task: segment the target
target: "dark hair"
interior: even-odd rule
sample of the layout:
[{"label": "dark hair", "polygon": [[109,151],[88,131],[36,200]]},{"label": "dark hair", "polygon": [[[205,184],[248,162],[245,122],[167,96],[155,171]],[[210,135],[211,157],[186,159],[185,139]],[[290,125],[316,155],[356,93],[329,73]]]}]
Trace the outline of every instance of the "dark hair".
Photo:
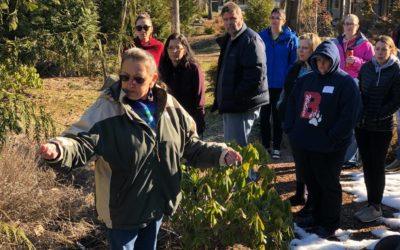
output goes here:
[{"label": "dark hair", "polygon": [[146,19],[150,21],[150,22],[152,26],[152,21],[150,15],[147,13],[143,13],[139,14],[136,18],[135,23],[136,26],[137,21],[141,19]]},{"label": "dark hair", "polygon": [[274,12],[275,13],[279,14],[282,18],[286,20],[286,15],[284,10],[280,8],[274,8],[271,12],[271,16]]},{"label": "dark hair", "polygon": [[187,39],[183,34],[177,33],[172,33],[167,39],[164,48],[163,54],[160,60],[159,69],[160,75],[165,81],[165,76],[166,76],[171,72],[172,72],[173,65],[168,53],[168,48],[171,40],[178,40],[182,44],[186,51],[186,53],[182,59],[186,61],[191,63],[198,64],[197,60],[194,58],[194,54],[189,43]]}]

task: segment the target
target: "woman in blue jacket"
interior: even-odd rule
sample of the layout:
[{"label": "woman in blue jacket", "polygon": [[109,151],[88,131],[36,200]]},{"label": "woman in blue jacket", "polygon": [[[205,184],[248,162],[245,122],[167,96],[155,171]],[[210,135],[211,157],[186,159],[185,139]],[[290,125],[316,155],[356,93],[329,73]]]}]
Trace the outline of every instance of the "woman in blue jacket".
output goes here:
[{"label": "woman in blue jacket", "polygon": [[305,180],[309,193],[313,197],[311,216],[304,218],[296,223],[301,227],[311,230],[323,238],[330,238],[340,226],[340,219],[342,195],[339,179],[342,163],[343,165],[346,149],[350,142],[352,132],[357,122],[361,106],[360,94],[356,84],[351,77],[339,68],[339,52],[333,41],[325,41],[319,45],[310,58],[309,63],[313,71],[297,79],[296,84],[289,98],[284,126],[285,131],[288,135],[294,154],[298,163],[305,167]]},{"label": "woman in blue jacket", "polygon": [[273,130],[272,147],[271,154],[274,159],[280,159],[280,150],[282,138],[282,127],[277,108],[277,104],[283,87],[286,76],[290,68],[295,64],[297,57],[296,51],[298,46],[298,40],[296,34],[288,27],[284,25],[286,21],[286,16],[284,10],[277,8],[272,10],[270,18],[271,26],[259,33],[260,36],[265,44],[265,49],[267,57],[267,74],[270,99],[270,103],[262,107],[260,112],[262,145],[269,150],[271,141],[271,131],[270,116],[272,115]]}]

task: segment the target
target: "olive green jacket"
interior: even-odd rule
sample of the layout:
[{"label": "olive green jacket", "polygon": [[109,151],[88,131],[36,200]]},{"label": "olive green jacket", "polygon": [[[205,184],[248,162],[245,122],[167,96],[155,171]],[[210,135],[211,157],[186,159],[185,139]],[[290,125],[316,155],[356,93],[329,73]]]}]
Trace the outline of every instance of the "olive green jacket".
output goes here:
[{"label": "olive green jacket", "polygon": [[222,143],[203,142],[198,138],[194,121],[175,99],[164,90],[155,86],[153,91],[157,107],[157,124],[156,131],[152,130],[131,108],[125,101],[125,94],[118,83],[105,90],[96,101],[83,115],[80,120],[65,132],[62,137],[57,137],[51,140],[58,145],[61,152],[60,156],[52,161],[48,161],[50,165],[61,170],[68,171],[76,167],[84,166],[91,160],[95,160],[96,207],[100,219],[105,222],[107,228],[120,229],[133,229],[145,227],[152,220],[161,218],[162,214],[169,215],[175,211],[180,201],[181,160],[185,159],[188,165],[196,167],[206,167],[222,165],[224,156],[228,149],[226,145]]}]

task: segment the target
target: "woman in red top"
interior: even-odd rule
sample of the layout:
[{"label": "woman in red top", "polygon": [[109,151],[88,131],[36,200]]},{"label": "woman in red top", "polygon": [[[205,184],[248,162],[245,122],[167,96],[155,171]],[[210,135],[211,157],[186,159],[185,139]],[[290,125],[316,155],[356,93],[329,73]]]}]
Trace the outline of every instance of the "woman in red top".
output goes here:
[{"label": "woman in red top", "polygon": [[143,49],[153,55],[157,66],[158,67],[161,55],[162,55],[164,47],[163,43],[157,40],[152,37],[153,28],[152,23],[150,16],[146,13],[138,15],[136,19],[135,24],[135,35],[134,42],[135,46]]}]

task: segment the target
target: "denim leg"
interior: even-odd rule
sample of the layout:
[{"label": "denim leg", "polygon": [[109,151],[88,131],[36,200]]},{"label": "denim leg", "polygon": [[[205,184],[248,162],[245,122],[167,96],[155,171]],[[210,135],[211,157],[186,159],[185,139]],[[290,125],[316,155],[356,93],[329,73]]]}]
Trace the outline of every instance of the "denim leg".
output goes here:
[{"label": "denim leg", "polygon": [[156,250],[157,238],[158,233],[162,222],[162,217],[161,219],[154,221],[146,227],[142,229],[139,230],[137,241],[135,243],[135,249],[139,250],[142,249],[147,249],[151,250],[152,249]]},{"label": "denim leg", "polygon": [[357,142],[355,136],[354,131],[354,129],[352,133],[350,145],[348,147],[346,151],[345,158],[345,162],[352,162],[356,163],[357,161],[357,159],[356,154],[358,149]]},{"label": "denim leg", "polygon": [[109,245],[111,250],[134,250],[147,249],[151,250],[152,249],[156,250],[157,237],[162,220],[162,219],[151,221],[145,228],[132,230],[123,230],[109,229],[108,232]]},{"label": "denim leg", "polygon": [[134,248],[135,242],[137,238],[138,234],[138,229],[134,230],[123,230],[109,229],[108,232],[108,239],[110,250],[133,250]]},{"label": "denim leg", "polygon": [[259,117],[260,112],[260,108],[256,108],[243,113],[224,113],[223,116],[224,136],[224,140],[227,142],[235,141],[237,143],[241,146],[246,146],[248,143],[248,137],[250,133],[255,120]]}]

